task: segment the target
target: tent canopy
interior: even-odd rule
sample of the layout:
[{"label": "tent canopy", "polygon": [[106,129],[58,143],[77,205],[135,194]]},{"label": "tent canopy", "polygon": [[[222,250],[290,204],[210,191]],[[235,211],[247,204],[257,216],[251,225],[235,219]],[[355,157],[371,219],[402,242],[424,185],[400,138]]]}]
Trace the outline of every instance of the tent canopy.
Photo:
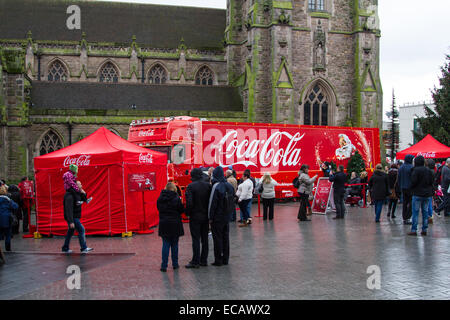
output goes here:
[{"label": "tent canopy", "polygon": [[98,234],[109,235],[124,232],[143,230],[158,224],[159,219],[156,204],[157,198],[167,182],[167,155],[134,145],[102,127],[84,139],[70,146],[34,159],[36,184],[37,231],[43,234],[64,235],[67,231],[67,223],[64,219],[63,200],[65,192],[62,177],[71,163],[80,167],[76,178],[81,181],[84,189],[92,201],[82,205],[82,222],[85,227],[87,235]]},{"label": "tent canopy", "polygon": [[395,157],[399,160],[403,160],[407,154],[412,154],[410,155],[417,156],[421,155],[425,158],[445,158],[450,157],[450,147],[446,146],[435,139],[429,134],[420,141],[414,145],[397,153]]},{"label": "tent canopy", "polygon": [[157,152],[137,146],[120,137],[103,127],[102,127],[87,137],[69,146],[51,153],[34,158],[35,169],[46,169],[67,167],[71,164],[75,164],[79,166],[86,166],[105,165],[119,162],[132,163],[140,163],[167,164],[167,157],[164,153]]}]

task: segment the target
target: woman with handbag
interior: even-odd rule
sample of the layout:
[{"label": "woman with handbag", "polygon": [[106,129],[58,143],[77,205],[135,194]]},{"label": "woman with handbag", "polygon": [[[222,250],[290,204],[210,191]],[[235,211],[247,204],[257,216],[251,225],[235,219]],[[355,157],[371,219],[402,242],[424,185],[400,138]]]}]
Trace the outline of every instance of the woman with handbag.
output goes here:
[{"label": "woman with handbag", "polygon": [[263,201],[263,220],[267,220],[268,217],[270,221],[273,220],[274,214],[275,189],[275,187],[278,183],[271,177],[270,173],[265,173],[262,180],[260,188],[263,189],[258,191],[261,193],[261,197]]},{"label": "woman with handbag", "polygon": [[390,169],[388,173],[389,185],[390,190],[390,194],[388,202],[388,209],[387,218],[391,217],[394,219],[396,218],[395,214],[396,208],[399,198],[401,191],[399,187],[398,181],[398,167],[396,164],[392,164]]},{"label": "woman with handbag", "polygon": [[312,193],[314,183],[318,176],[317,174],[311,179],[308,174],[309,170],[309,165],[303,164],[300,169],[299,174],[299,181],[300,185],[298,191],[300,198],[300,205],[298,215],[297,217],[299,221],[312,221],[308,219],[306,214],[307,210],[307,203]]},{"label": "woman with handbag", "polygon": [[11,228],[14,221],[15,217],[12,212],[18,208],[18,205],[7,196],[8,194],[6,186],[2,185],[0,188],[0,235],[5,238],[5,247],[6,251],[11,251]]}]

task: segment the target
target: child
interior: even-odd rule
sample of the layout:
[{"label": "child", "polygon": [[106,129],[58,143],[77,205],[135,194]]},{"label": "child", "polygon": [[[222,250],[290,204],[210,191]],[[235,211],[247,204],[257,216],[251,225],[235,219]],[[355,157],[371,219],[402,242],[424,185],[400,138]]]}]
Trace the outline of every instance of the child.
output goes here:
[{"label": "child", "polygon": [[179,237],[184,235],[184,233],[181,216],[184,211],[184,207],[178,194],[176,186],[171,182],[169,182],[161,193],[157,201],[157,207],[159,211],[159,216],[160,220],[159,225],[159,235],[162,239],[163,243],[162,250],[162,262],[160,270],[162,273],[167,271],[169,251],[171,250],[172,256],[172,265],[174,270],[179,268],[178,259],[178,243]]},{"label": "child", "polygon": [[71,164],[69,167],[69,171],[68,171],[63,175],[64,187],[65,191],[69,191],[70,187],[71,189],[72,187],[75,192],[80,192],[80,190],[77,185],[76,182],[76,176],[78,171],[78,167],[75,165]]}]

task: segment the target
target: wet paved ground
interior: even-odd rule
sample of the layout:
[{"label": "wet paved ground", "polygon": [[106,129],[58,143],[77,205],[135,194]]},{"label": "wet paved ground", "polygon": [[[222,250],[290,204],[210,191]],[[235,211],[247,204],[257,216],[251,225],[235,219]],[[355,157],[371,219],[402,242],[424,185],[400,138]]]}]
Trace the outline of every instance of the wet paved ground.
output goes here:
[{"label": "wet paved ground", "polygon": [[[405,235],[411,228],[401,223],[401,219],[389,220],[384,217],[379,225],[374,223],[374,209],[347,208],[349,212],[345,220],[332,220],[332,213],[325,216],[314,215],[311,222],[298,223],[296,219],[298,203],[288,203],[276,205],[275,220],[270,222],[257,218],[253,219],[254,223],[249,228],[238,228],[236,222],[230,225],[231,250],[230,265],[220,267],[210,266],[192,270],[183,267],[191,259],[191,242],[188,225],[184,225],[186,235],[180,239],[179,258],[182,267],[177,270],[168,269],[167,273],[160,273],[161,241],[156,232],[149,235],[136,235],[130,238],[88,237],[88,245],[94,248],[94,252],[84,256],[77,254],[70,256],[59,254],[63,238],[25,239],[16,236],[13,240],[13,252],[5,255],[9,263],[0,268],[0,299],[275,299],[450,299],[450,218],[436,217],[427,237],[413,237]],[[68,290],[66,284],[67,279],[66,268],[71,264],[78,264],[82,270],[80,290]],[[366,283],[369,276],[366,272],[369,265],[378,265],[381,270],[381,290],[368,290]],[[71,248],[78,252],[78,242],[74,237]],[[211,238],[209,262],[213,261]],[[256,204],[252,213],[256,215]]]}]

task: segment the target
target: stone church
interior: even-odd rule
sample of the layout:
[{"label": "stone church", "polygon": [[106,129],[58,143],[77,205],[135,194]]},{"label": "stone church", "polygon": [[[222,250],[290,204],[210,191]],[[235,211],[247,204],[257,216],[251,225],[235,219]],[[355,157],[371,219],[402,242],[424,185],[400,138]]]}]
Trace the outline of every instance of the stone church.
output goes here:
[{"label": "stone church", "polygon": [[25,175],[33,175],[33,158],[69,145],[83,138],[102,125],[126,139],[129,125],[133,119],[186,115],[212,120],[285,123],[335,126],[382,127],[382,91],[379,74],[379,50],[380,32],[376,0],[227,0],[227,10],[202,8],[92,1],[18,0],[0,0],[0,178],[16,181]]}]

